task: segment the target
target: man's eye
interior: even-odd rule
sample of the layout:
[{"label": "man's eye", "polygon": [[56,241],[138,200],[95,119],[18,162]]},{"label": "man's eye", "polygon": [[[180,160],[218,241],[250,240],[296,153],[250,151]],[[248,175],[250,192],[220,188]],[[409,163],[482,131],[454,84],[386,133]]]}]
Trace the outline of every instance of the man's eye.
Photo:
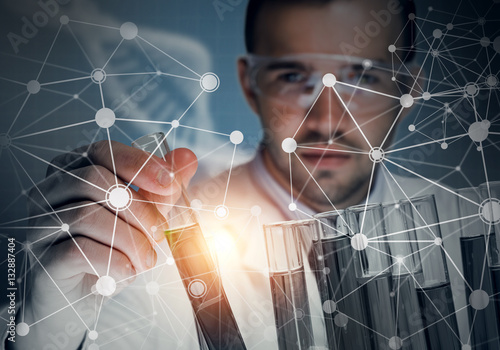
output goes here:
[{"label": "man's eye", "polygon": [[302,83],[306,81],[307,81],[308,77],[304,72],[294,71],[285,71],[287,72],[282,72],[277,75],[277,81],[284,83]]},{"label": "man's eye", "polygon": [[366,71],[360,70],[352,70],[345,73],[343,79],[344,82],[354,85],[368,86],[377,85],[380,81],[378,76],[372,73]]}]

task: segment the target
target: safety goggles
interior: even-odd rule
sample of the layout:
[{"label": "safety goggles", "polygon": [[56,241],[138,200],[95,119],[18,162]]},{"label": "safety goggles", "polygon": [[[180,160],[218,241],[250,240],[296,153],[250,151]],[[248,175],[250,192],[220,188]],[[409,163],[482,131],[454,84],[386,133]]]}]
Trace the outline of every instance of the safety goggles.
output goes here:
[{"label": "safety goggles", "polygon": [[335,75],[336,79],[335,90],[348,102],[361,106],[369,106],[387,103],[391,96],[397,93],[398,89],[393,79],[393,72],[399,70],[401,66],[395,67],[386,63],[350,56],[327,54],[314,54],[308,53],[277,57],[267,57],[250,54],[242,57],[248,63],[250,83],[253,91],[268,98],[276,99],[283,103],[305,107],[310,106],[322,90],[324,85],[322,80],[325,74],[330,73]]}]

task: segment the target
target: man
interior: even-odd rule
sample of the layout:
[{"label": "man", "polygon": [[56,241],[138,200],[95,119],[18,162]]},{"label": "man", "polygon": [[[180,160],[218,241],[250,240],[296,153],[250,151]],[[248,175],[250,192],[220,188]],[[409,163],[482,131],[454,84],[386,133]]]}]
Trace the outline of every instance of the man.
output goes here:
[{"label": "man", "polygon": [[[344,208],[366,201],[380,201],[412,195],[422,188],[413,188],[404,193],[394,185],[391,192],[384,183],[388,176],[376,166],[389,145],[396,126],[407,111],[399,97],[415,94],[413,77],[398,63],[396,81],[392,81],[393,72],[390,45],[411,51],[412,42],[407,17],[411,11],[411,2],[347,0],[319,1],[252,1],[248,4],[246,42],[249,55],[238,60],[238,70],[243,91],[251,108],[258,114],[267,133],[261,152],[252,162],[197,185],[192,191],[192,199],[201,200],[202,221],[207,233],[213,232],[222,252],[219,257],[225,289],[248,348],[276,349],[274,322],[266,265],[265,246],[260,224],[300,217],[308,217],[317,212]],[[74,234],[45,237],[43,232],[33,230],[30,240],[37,243],[32,247],[42,264],[33,261],[30,295],[24,307],[24,321],[31,325],[27,336],[18,336],[15,343],[8,344],[11,348],[77,349],[83,341],[85,346],[108,345],[112,348],[197,348],[197,342],[190,306],[174,266],[164,262],[169,253],[159,227],[167,213],[166,206],[153,206],[151,202],[174,203],[179,196],[179,181],[186,183],[194,175],[196,159],[188,150],[175,150],[168,164],[157,159],[139,172],[148,155],[121,144],[101,142],[55,159],[49,174],[64,169],[72,174],[62,173],[62,182],[55,182],[51,176],[31,194],[40,207],[31,206],[31,216],[57,209],[61,221],[70,224],[63,229]],[[102,204],[103,192],[117,181],[121,184],[131,181],[140,188],[130,208],[133,215],[121,210],[115,223],[115,211]],[[118,282],[116,296],[101,308],[102,298],[90,292],[97,280],[97,276],[109,275]],[[369,38],[358,46],[353,41],[359,30],[374,19],[374,14],[385,17],[376,38]],[[219,206],[226,208],[227,218],[213,216],[213,211]],[[34,226],[41,226],[49,220],[43,217],[35,219]],[[111,159],[111,147],[116,167],[116,180]],[[158,257],[160,269],[152,269]],[[114,250],[108,263],[110,245]],[[125,289],[139,275],[138,281]]]}]

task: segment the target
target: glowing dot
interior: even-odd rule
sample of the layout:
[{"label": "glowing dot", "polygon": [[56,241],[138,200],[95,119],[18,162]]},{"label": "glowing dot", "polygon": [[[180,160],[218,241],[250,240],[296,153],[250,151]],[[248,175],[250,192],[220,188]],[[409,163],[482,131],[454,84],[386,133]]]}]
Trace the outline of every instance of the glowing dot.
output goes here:
[{"label": "glowing dot", "polygon": [[223,205],[220,205],[216,207],[214,212],[216,217],[219,219],[225,219],[229,215],[229,211],[227,207]]},{"label": "glowing dot", "polygon": [[353,236],[351,240],[351,245],[355,250],[360,251],[366,249],[368,245],[368,239],[366,235],[359,233]]},{"label": "glowing dot", "polygon": [[146,284],[146,290],[149,295],[157,295],[159,292],[160,288],[159,284],[155,281],[151,281]]},{"label": "glowing dot", "polygon": [[400,103],[404,108],[408,108],[412,106],[414,102],[414,101],[413,97],[409,94],[403,94],[400,99]]},{"label": "glowing dot", "polygon": [[438,237],[434,239],[434,244],[438,246],[441,246],[442,244],[442,239]]},{"label": "glowing dot", "polygon": [[471,97],[475,97],[479,92],[479,87],[474,83],[469,83],[464,87],[465,94]]},{"label": "glowing dot", "polygon": [[456,166],[458,167],[455,167],[455,171],[460,172],[461,171],[461,167],[460,166]]},{"label": "glowing dot", "polygon": [[433,7],[431,6],[429,6],[428,9],[429,12],[433,11]]},{"label": "glowing dot", "polygon": [[339,312],[334,318],[334,322],[337,327],[346,327],[346,324],[347,326],[349,320],[347,316],[344,314]]},{"label": "glowing dot", "polygon": [[11,144],[11,139],[9,135],[7,134],[0,134],[0,148],[4,149],[8,148]]},{"label": "glowing dot", "polygon": [[206,285],[202,280],[198,279],[194,279],[189,283],[188,287],[188,291],[191,296],[195,298],[199,298],[205,295],[207,290]]},{"label": "glowing dot", "polygon": [[78,94],[74,94],[73,97],[75,99],[79,99],[79,95]]},{"label": "glowing dot", "polygon": [[114,125],[116,118],[114,111],[108,108],[102,108],[97,111],[97,112],[95,116],[95,120],[98,126],[102,128],[108,128]]},{"label": "glowing dot", "polygon": [[209,93],[216,91],[219,86],[220,81],[217,75],[213,73],[209,72],[203,75],[200,80],[200,85],[202,89],[206,92],[211,92]]},{"label": "glowing dot", "polygon": [[115,280],[111,277],[106,275],[101,277],[97,280],[96,286],[96,290],[100,295],[105,296],[109,296],[113,294],[116,290],[116,284]]},{"label": "glowing dot", "polygon": [[323,304],[323,306],[322,306],[325,313],[331,314],[336,311],[337,307],[336,303],[332,300],[326,300]]},{"label": "glowing dot", "polygon": [[295,318],[299,320],[303,319],[305,315],[304,311],[302,309],[298,308],[294,310]]},{"label": "glowing dot", "polygon": [[404,257],[399,256],[397,257],[396,258],[396,262],[401,265],[402,265],[404,261]]},{"label": "glowing dot", "polygon": [[60,18],[60,23],[64,25],[68,24],[69,22],[69,17],[66,15],[62,15]]},{"label": "glowing dot", "polygon": [[371,149],[369,153],[369,156],[372,161],[376,163],[379,163],[384,160],[385,156],[385,152],[380,148],[379,147],[375,147]]},{"label": "glowing dot", "polygon": [[441,147],[444,151],[445,150],[448,148],[448,143],[444,142],[441,143]]},{"label": "glowing dot", "polygon": [[411,124],[408,126],[408,130],[411,132],[415,131],[415,129],[416,129],[414,124]]},{"label": "glowing dot", "polygon": [[367,70],[372,68],[373,64],[373,62],[372,61],[368,59],[364,59],[362,62],[362,67],[363,65],[364,69],[368,69]]},{"label": "glowing dot", "polygon": [[31,250],[32,244],[30,241],[25,241],[23,244],[25,249],[27,250]]},{"label": "glowing dot", "polygon": [[235,144],[236,145],[240,144],[244,139],[244,136],[242,132],[237,130],[234,130],[230,135],[230,139],[231,143]]},{"label": "glowing dot", "polygon": [[498,36],[494,39],[493,44],[493,46],[494,50],[498,53],[500,53],[500,36]]},{"label": "glowing dot", "polygon": [[389,347],[394,350],[398,350],[399,349],[403,346],[403,342],[401,338],[396,336],[394,336],[389,339]]},{"label": "glowing dot", "polygon": [[475,122],[470,125],[468,130],[468,134],[471,139],[472,140],[476,142],[481,142],[485,140],[488,136],[489,132],[487,127],[481,122]]},{"label": "glowing dot", "polygon": [[83,152],[82,155],[82,157],[86,158],[87,156],[88,158],[88,153],[87,152]]},{"label": "glowing dot", "polygon": [[30,329],[28,324],[24,322],[21,322],[16,325],[16,331],[17,335],[22,336],[26,336],[29,332]]},{"label": "glowing dot", "polygon": [[431,55],[434,57],[438,57],[439,55],[439,51],[434,49],[434,50],[431,51]]},{"label": "glowing dot", "polygon": [[487,37],[482,37],[480,40],[480,44],[481,46],[486,47],[490,45],[491,43],[490,39]]},{"label": "glowing dot", "polygon": [[336,83],[336,79],[335,75],[331,74],[332,73],[328,73],[323,76],[322,81],[323,85],[327,87],[333,87]]},{"label": "glowing dot", "polygon": [[322,272],[324,273],[322,274],[328,275],[330,272],[331,271],[330,268],[326,267],[325,267]]},{"label": "glowing dot", "polygon": [[27,83],[27,91],[31,94],[37,94],[40,90],[40,84],[39,82],[35,80],[32,80]]},{"label": "glowing dot", "polygon": [[392,44],[390,46],[389,44],[388,50],[389,52],[394,53],[396,50],[396,46]]},{"label": "glowing dot", "polygon": [[482,202],[479,211],[480,217],[487,225],[496,224],[500,222],[500,201],[495,198],[491,198]]},{"label": "glowing dot", "polygon": [[494,75],[489,75],[486,79],[486,84],[491,87],[495,87],[498,83],[498,78]]},{"label": "glowing dot", "polygon": [[291,203],[288,205],[288,209],[293,212],[294,211],[297,209],[297,205],[295,203]]},{"label": "glowing dot", "polygon": [[477,289],[479,290],[475,290],[470,294],[469,298],[469,302],[472,308],[476,310],[482,310],[488,306],[490,299],[488,293],[487,293],[483,290]]},{"label": "glowing dot", "polygon": [[441,38],[443,33],[442,32],[440,29],[435,29],[433,32],[433,36],[436,38]]},{"label": "glowing dot", "polygon": [[448,23],[446,26],[447,30],[452,30],[454,27],[452,23]]},{"label": "glowing dot", "polygon": [[391,77],[391,81],[396,81],[396,77],[392,76],[394,77]]},{"label": "glowing dot", "polygon": [[251,214],[254,216],[259,216],[262,212],[262,210],[260,206],[256,205],[255,205],[251,207]]},{"label": "glowing dot", "polygon": [[297,148],[297,142],[292,138],[285,138],[282,142],[281,146],[282,146],[283,151],[287,153],[294,153]]},{"label": "glowing dot", "polygon": [[190,202],[190,206],[195,210],[201,210],[203,205],[201,200],[199,199],[194,199]]},{"label": "glowing dot", "polygon": [[69,225],[65,223],[61,225],[61,230],[64,232],[69,232]]},{"label": "glowing dot", "polygon": [[171,123],[172,128],[178,128],[180,124],[178,120],[173,120]]},{"label": "glowing dot", "polygon": [[91,73],[91,79],[94,83],[98,84],[103,83],[106,79],[106,74],[104,70],[100,68],[96,68],[98,69],[94,69]]},{"label": "glowing dot", "polygon": [[479,152],[482,151],[482,148],[483,147],[479,146],[475,149]]},{"label": "glowing dot", "polygon": [[168,257],[166,260],[166,264],[168,265],[172,265],[176,262],[175,261],[173,257]]},{"label": "glowing dot", "polygon": [[431,99],[431,95],[430,93],[426,91],[426,92],[423,93],[422,96],[423,99],[426,100],[426,101]]},{"label": "glowing dot", "polygon": [[96,340],[98,337],[98,332],[94,330],[93,330],[89,332],[88,335],[89,339],[94,340]]},{"label": "glowing dot", "polygon": [[134,23],[130,22],[126,22],[121,25],[120,30],[120,35],[126,40],[131,40],[135,38],[138,34],[138,29],[136,25]]},{"label": "glowing dot", "polygon": [[109,206],[114,209],[120,211],[124,210],[128,208],[132,202],[132,195],[130,189],[121,184],[119,185],[115,185],[111,187],[108,191],[106,195],[106,200]]}]

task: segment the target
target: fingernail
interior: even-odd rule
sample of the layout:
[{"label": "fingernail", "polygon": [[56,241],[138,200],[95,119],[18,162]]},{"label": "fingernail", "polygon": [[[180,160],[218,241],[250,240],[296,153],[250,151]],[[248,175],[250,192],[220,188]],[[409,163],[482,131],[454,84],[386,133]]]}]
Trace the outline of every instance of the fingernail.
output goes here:
[{"label": "fingernail", "polygon": [[154,250],[155,249],[151,249],[148,254],[146,258],[146,264],[148,268],[153,268],[156,262],[156,254]]},{"label": "fingernail", "polygon": [[160,186],[165,187],[169,186],[174,180],[174,177],[175,179],[174,173],[171,172],[166,170],[161,170],[158,174],[156,180],[160,185]]}]

